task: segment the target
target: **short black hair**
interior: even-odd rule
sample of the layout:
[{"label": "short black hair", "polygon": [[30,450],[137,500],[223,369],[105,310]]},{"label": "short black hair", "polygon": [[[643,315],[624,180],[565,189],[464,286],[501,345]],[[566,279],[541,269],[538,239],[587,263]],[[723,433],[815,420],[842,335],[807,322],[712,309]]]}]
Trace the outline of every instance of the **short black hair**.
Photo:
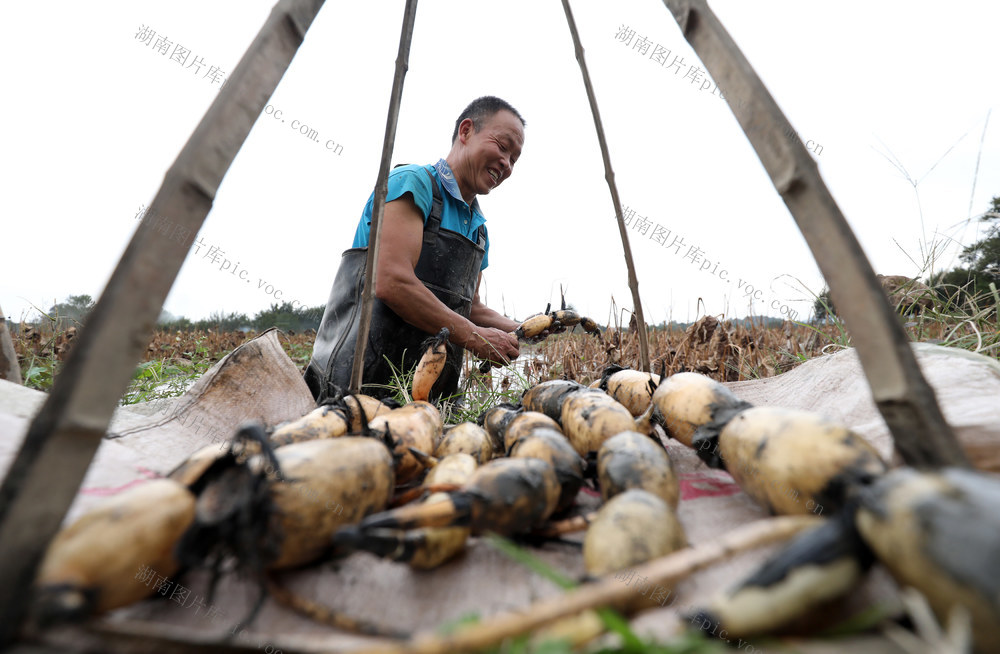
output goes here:
[{"label": "short black hair", "polygon": [[474,100],[465,108],[456,121],[452,140],[453,144],[457,138],[460,124],[466,119],[471,119],[477,133],[481,130],[483,123],[501,110],[510,111],[525,127],[527,123],[516,109],[503,99],[493,96],[483,96]]}]

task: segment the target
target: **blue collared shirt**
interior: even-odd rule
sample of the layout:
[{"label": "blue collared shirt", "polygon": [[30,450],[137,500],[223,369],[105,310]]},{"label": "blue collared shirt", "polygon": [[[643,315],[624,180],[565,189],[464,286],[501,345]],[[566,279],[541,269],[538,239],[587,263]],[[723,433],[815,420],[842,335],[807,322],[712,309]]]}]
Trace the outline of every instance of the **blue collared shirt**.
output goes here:
[{"label": "blue collared shirt", "polygon": [[[444,189],[441,227],[462,234],[471,241],[478,242],[478,228],[486,222],[480,209],[478,199],[474,200],[471,208],[463,199],[451,168],[445,159],[441,159],[432,166],[406,165],[393,169],[390,173],[388,181],[387,203],[397,199],[409,192],[418,208],[422,213],[425,225],[431,209],[433,196],[431,184],[424,170],[429,169],[434,178]],[[367,247],[374,201],[374,191],[369,198],[358,226],[352,247]],[[489,239],[487,231],[485,249],[481,270],[488,266]]]}]

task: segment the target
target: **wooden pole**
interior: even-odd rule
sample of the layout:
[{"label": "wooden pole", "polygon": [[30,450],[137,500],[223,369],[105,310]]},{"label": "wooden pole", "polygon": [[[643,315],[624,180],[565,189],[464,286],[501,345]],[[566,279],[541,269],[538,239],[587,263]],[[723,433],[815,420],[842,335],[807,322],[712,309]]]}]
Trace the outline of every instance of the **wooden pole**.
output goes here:
[{"label": "wooden pole", "polygon": [[370,326],[381,233],[381,223],[384,213],[388,177],[396,132],[403,85],[408,66],[408,59],[418,0],[407,0],[399,43],[382,152],[382,157],[376,185],[366,262],[365,280],[350,383],[350,391],[356,393],[360,392],[364,367],[364,360]]},{"label": "wooden pole", "polygon": [[584,52],[571,11],[568,0],[562,0],[569,28],[574,42],[576,58],[580,66],[602,153],[607,183],[609,187],[621,237],[628,275],[628,282],[634,306],[638,329],[640,357],[640,367],[645,372],[650,372],[648,340],[638,287],[638,283],[626,227],[624,223],[620,201],[611,165],[609,152],[595,96],[584,57]]},{"label": "wooden pole", "polygon": [[815,162],[752,67],[705,0],[664,0],[682,31],[719,87],[802,233],[831,290],[832,299],[849,330],[877,406],[894,437],[896,447],[905,462],[913,467],[970,466],[939,407],[932,389],[924,379],[900,321],[888,301],[858,241],[820,175]]},{"label": "wooden pole", "polygon": [[157,233],[151,217],[166,217],[189,235],[197,234],[211,208],[220,183],[298,49],[324,0],[280,0],[165,176],[165,180],[102,293],[41,410],[36,415],[0,489],[0,635],[0,650],[14,639],[25,614],[37,565],[74,499],[116,407],[150,339],[164,301],[189,250],[190,242]]},{"label": "wooden pole", "polygon": [[0,378],[20,385],[22,382],[19,366],[7,324],[6,318],[0,308]]}]

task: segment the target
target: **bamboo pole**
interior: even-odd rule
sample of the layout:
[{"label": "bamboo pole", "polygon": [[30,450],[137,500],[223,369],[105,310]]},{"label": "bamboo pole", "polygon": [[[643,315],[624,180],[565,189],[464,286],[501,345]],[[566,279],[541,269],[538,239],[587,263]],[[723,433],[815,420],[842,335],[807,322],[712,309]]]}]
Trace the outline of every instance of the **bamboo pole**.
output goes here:
[{"label": "bamboo pole", "polygon": [[382,157],[376,185],[366,262],[365,280],[350,383],[350,392],[360,393],[371,318],[381,234],[381,225],[387,193],[387,183],[397,127],[403,84],[408,67],[408,60],[417,4],[417,0],[407,0],[399,43],[382,152]]},{"label": "bamboo pole", "polygon": [[618,193],[610,160],[610,156],[595,96],[584,57],[584,53],[568,0],[562,0],[563,6],[574,44],[576,57],[580,67],[595,125],[604,163],[606,180],[609,187],[621,238],[628,275],[628,282],[634,304],[639,338],[640,366],[642,371],[650,372],[648,340],[638,287],[638,283],[628,235],[624,222]]},{"label": "bamboo pole", "polygon": [[218,186],[298,49],[324,0],[280,0],[177,158],[103,291],[40,412],[36,415],[0,489],[0,635],[0,649],[14,639],[25,614],[37,565],[74,499],[116,407],[149,340],[163,303],[191,246],[180,239],[167,238],[155,230],[151,217],[166,216],[189,234],[197,234],[211,208]]},{"label": "bamboo pole", "polygon": [[789,122],[752,67],[705,0],[664,0],[688,41],[720,88],[775,186],[795,220],[831,290],[831,296],[850,333],[877,406],[892,433],[897,450],[907,464],[920,468],[951,466],[969,467],[969,463],[939,408],[932,387],[925,381],[898,317],[890,305],[858,241],[820,175],[814,160],[790,127]]},{"label": "bamboo pole", "polygon": [[[579,587],[564,594],[538,602],[520,611],[498,615],[448,635],[425,633],[406,643],[385,645],[357,651],[354,654],[450,654],[477,650],[497,644],[504,640],[530,632],[586,610],[618,604],[635,596],[635,589],[607,575],[599,580]],[[734,529],[715,541],[692,548],[683,549],[635,568],[636,577],[648,578],[650,584],[671,586],[694,573],[737,553],[791,538],[803,530],[821,523],[823,519],[813,516],[786,516],[760,520]]]}]

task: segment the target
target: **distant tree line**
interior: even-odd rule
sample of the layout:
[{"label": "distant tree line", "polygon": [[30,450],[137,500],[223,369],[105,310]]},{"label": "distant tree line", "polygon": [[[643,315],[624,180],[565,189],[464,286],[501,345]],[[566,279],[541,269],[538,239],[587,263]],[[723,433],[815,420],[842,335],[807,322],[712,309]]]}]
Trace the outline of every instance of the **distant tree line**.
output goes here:
[{"label": "distant tree line", "polygon": [[[307,307],[295,307],[289,302],[275,303],[251,317],[244,313],[213,313],[207,318],[194,321],[182,316],[178,318],[166,311],[162,312],[157,324],[160,329],[187,331],[204,331],[210,329],[223,332],[255,330],[259,332],[274,327],[287,331],[301,332],[310,329],[318,329],[325,306]],[[32,324],[58,330],[85,324],[87,316],[96,302],[88,295],[71,295],[65,301],[55,303],[45,315],[41,316]]]},{"label": "distant tree line", "polygon": [[195,321],[182,317],[174,317],[166,313],[159,320],[158,327],[165,330],[202,331],[210,329],[223,332],[255,330],[259,332],[274,327],[287,331],[301,332],[310,329],[318,329],[324,310],[324,306],[306,307],[295,307],[289,301],[280,304],[274,303],[268,308],[257,312],[252,318],[244,313],[227,313],[215,312],[207,318]]}]

